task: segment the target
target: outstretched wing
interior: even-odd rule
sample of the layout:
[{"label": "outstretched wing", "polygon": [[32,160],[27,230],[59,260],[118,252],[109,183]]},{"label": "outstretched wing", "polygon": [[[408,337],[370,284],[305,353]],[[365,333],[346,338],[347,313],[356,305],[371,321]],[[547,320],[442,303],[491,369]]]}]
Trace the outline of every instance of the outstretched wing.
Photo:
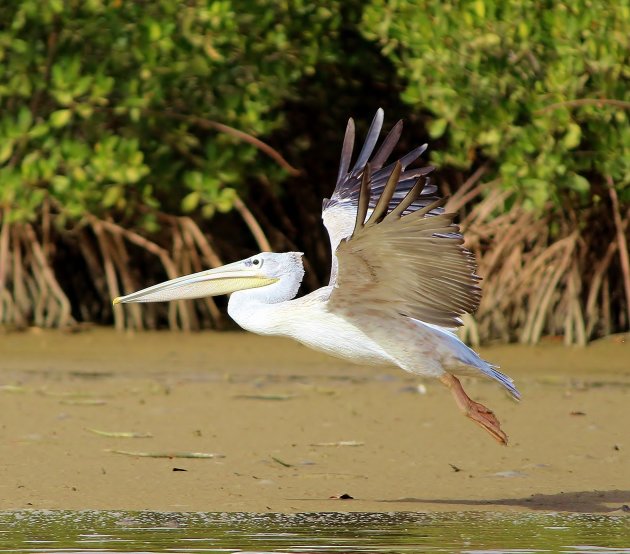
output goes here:
[{"label": "outstretched wing", "polygon": [[[379,108],[368,131],[364,144],[352,169],[350,167],[355,139],[355,126],[352,118],[348,121],[343,144],[339,171],[336,186],[330,199],[324,199],[322,217],[329,234],[333,256],[330,283],[335,284],[338,264],[335,253],[340,242],[351,235],[355,224],[361,186],[361,179],[368,161],[371,168],[369,187],[368,215],[374,208],[397,164],[401,166],[398,184],[389,201],[389,209],[393,209],[409,192],[420,179],[423,185],[412,203],[407,206],[405,214],[421,209],[436,200],[436,188],[426,177],[434,168],[430,166],[410,169],[406,168],[418,159],[427,148],[426,144],[416,148],[404,156],[397,162],[383,167],[388,158],[396,146],[401,135],[403,123],[399,121],[390,131],[375,154],[372,156],[382,130],[384,111]],[[436,214],[441,212],[441,208],[436,208],[431,212]]]},{"label": "outstretched wing", "polygon": [[368,211],[373,198],[370,185],[373,181],[371,164],[367,165],[362,173],[354,227],[350,237],[340,242],[336,252],[338,263],[337,280],[328,302],[329,309],[351,319],[366,316],[396,317],[401,314],[431,324],[447,327],[461,326],[460,315],[477,309],[481,292],[477,284],[480,278],[476,275],[473,255],[462,247],[463,239],[453,221],[455,214],[435,211],[446,201],[442,198],[411,212],[409,207],[420,201],[423,185],[420,180],[399,202],[393,201],[403,172],[401,163],[397,161],[370,215]]}]

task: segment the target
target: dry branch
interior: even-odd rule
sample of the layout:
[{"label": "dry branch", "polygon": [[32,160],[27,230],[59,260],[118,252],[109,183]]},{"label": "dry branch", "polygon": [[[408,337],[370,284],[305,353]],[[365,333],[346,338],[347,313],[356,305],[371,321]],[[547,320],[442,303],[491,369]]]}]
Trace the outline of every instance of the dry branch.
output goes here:
[{"label": "dry branch", "polygon": [[266,143],[250,134],[219,122],[201,117],[188,115],[168,110],[160,111],[145,109],[144,113],[158,117],[165,117],[185,122],[204,129],[212,129],[227,134],[252,145],[270,157],[292,176],[299,176],[302,172],[293,166],[275,149]]},{"label": "dry branch", "polygon": [[[105,274],[110,296],[112,298],[118,297],[120,294],[114,266],[112,260],[109,245],[103,229],[103,223],[95,218],[90,218],[93,230],[98,242],[102,257]],[[122,306],[113,306],[113,311],[115,328],[120,331],[124,329],[124,314]]]},{"label": "dry branch", "polygon": [[207,263],[213,268],[222,266],[223,263],[197,225],[191,218],[187,217],[180,218],[181,224],[185,227],[195,240],[197,246],[203,255]]},{"label": "dry branch", "polygon": [[[186,245],[186,248],[189,253],[193,271],[198,272],[202,270],[202,266],[197,251],[195,240],[193,233],[197,232],[200,236],[202,246],[199,247],[206,259],[211,259],[217,264],[212,267],[217,267],[223,265],[218,257],[214,252],[206,239],[193,221],[188,218],[180,218],[183,239]],[[222,319],[220,311],[211,297],[206,297],[202,299],[207,309],[213,324],[218,328],[222,328]]]},{"label": "dry branch", "polygon": [[[470,190],[481,178],[488,171],[488,164],[486,163],[479,167],[458,189],[449,199],[445,207],[445,211],[450,212],[457,212],[460,208],[466,204],[468,200],[463,199]],[[478,192],[471,197],[474,198],[478,193]],[[484,187],[488,185],[487,182]]]},{"label": "dry branch", "polygon": [[[4,297],[6,282],[6,277],[8,273],[9,253],[9,241],[10,227],[9,220],[10,212],[9,208],[5,208],[0,211],[2,218],[2,226],[0,230],[0,292]],[[4,302],[0,302],[0,322],[5,321],[4,310]],[[5,319],[13,319],[8,317]]]},{"label": "dry branch", "polygon": [[273,250],[262,229],[253,215],[237,194],[234,200],[234,207],[239,213],[250,230],[259,247],[262,252],[270,252]]},{"label": "dry branch", "polygon": [[59,285],[45,257],[41,246],[31,225],[27,223],[23,225],[25,235],[30,244],[34,257],[38,264],[44,281],[48,289],[57,301],[59,305],[60,312],[57,323],[58,327],[64,327],[74,323],[71,314],[71,306],[67,297]]},{"label": "dry branch", "polygon": [[625,225],[621,218],[619,202],[617,193],[611,178],[609,176],[607,179],[609,193],[613,208],[613,217],[615,225],[619,247],[619,253],[623,277],[623,282],[626,299],[626,305],[627,315],[626,324],[630,329],[630,262],[628,252],[628,245],[624,229]]}]

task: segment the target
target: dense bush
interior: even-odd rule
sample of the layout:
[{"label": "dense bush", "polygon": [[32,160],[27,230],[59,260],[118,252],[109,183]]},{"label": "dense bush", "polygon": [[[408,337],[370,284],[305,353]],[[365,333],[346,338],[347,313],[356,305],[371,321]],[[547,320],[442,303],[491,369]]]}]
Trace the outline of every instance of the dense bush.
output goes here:
[{"label": "dense bush", "polygon": [[630,135],[627,112],[630,107],[628,29],[630,25],[630,11],[627,5],[587,0],[572,2],[547,2],[539,0],[521,0],[517,2],[498,2],[491,0],[460,2],[428,0],[422,2],[373,0],[364,12],[362,28],[366,37],[378,41],[384,55],[391,59],[406,84],[402,98],[415,110],[429,113],[428,132],[433,139],[445,138],[444,148],[432,154],[436,164],[466,170],[488,159],[506,188],[519,190],[536,207],[541,208],[550,199],[559,204],[569,191],[587,201],[592,185],[610,176],[626,200],[630,200]]},{"label": "dense bush", "polygon": [[[201,203],[205,215],[232,208],[233,193],[230,188],[262,168],[269,177],[277,178],[276,165],[256,157],[255,147],[200,121],[203,117],[262,137],[283,123],[281,104],[295,94],[295,82],[316,70],[314,65],[329,56],[338,23],[335,1],[323,8],[308,2],[188,2],[184,4],[167,0],[151,2],[49,1],[2,3],[0,19],[9,24],[0,33],[1,81],[0,160],[3,203],[14,205],[12,220],[34,220],[45,194],[62,205],[66,218],[107,214],[113,208],[133,215],[139,203],[172,211],[193,211]],[[150,217],[144,221],[147,230],[155,229]]]}]

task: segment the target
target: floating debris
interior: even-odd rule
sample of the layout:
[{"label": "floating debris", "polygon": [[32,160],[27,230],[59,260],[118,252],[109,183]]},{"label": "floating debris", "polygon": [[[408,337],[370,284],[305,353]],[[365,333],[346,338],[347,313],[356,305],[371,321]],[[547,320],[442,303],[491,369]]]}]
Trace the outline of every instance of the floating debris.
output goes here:
[{"label": "floating debris", "polygon": [[19,393],[23,393],[28,391],[25,387],[18,385],[13,385],[7,384],[9,385],[0,385],[0,392]]},{"label": "floating debris", "polygon": [[290,468],[288,467],[293,467],[293,464],[290,464],[276,457],[272,456],[271,455],[271,459],[284,467]]},{"label": "floating debris", "polygon": [[358,441],[338,441],[336,442],[327,442],[313,443],[309,446],[326,447],[355,447],[362,446],[366,443]]},{"label": "floating debris", "polygon": [[105,431],[97,429],[91,428],[86,428],[86,430],[97,435],[106,437],[115,438],[153,438],[153,435],[150,433],[136,432],[115,432]]},{"label": "floating debris", "polygon": [[64,405],[74,405],[95,406],[99,406],[107,404],[106,400],[101,399],[85,398],[81,399],[80,397],[75,399],[69,399],[61,400],[60,403]]},{"label": "floating debris", "polygon": [[585,412],[581,411],[573,411],[569,413],[571,414],[569,415],[574,416],[585,416],[586,414]]},{"label": "floating debris", "polygon": [[46,389],[42,389],[38,391],[41,395],[50,397],[67,398],[93,398],[99,396],[95,393],[86,392],[70,391],[51,391]]},{"label": "floating debris", "polygon": [[173,467],[172,470],[174,472],[187,472],[188,470],[183,468]]},{"label": "floating debris", "polygon": [[143,452],[137,451],[115,450],[109,449],[105,451],[119,454],[138,457],[161,458],[182,458],[205,459],[209,459],[224,458],[226,455],[214,453],[192,452]]},{"label": "floating debris", "polygon": [[528,474],[527,474],[523,472],[511,470],[507,470],[509,471],[504,471],[495,473],[490,476],[492,477],[509,478],[513,478],[528,477]]},{"label": "floating debris", "polygon": [[285,394],[241,394],[234,396],[234,398],[243,399],[264,400],[277,401],[281,401],[293,399],[297,395]]},{"label": "floating debris", "polygon": [[449,465],[452,469],[454,472],[458,472],[462,471],[462,469],[454,465],[449,463]]}]

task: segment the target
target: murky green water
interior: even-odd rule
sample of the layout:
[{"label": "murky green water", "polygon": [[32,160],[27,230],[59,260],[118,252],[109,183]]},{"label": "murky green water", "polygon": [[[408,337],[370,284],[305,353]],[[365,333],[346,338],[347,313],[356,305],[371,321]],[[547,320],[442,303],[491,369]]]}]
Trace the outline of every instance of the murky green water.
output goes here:
[{"label": "murky green water", "polygon": [[494,514],[340,513],[304,514],[286,515],[278,514],[115,512],[26,511],[0,514],[0,552],[198,552],[288,552],[295,553],[318,552],[418,552],[513,553],[540,552],[630,554],[630,517],[619,516],[538,514]]}]

